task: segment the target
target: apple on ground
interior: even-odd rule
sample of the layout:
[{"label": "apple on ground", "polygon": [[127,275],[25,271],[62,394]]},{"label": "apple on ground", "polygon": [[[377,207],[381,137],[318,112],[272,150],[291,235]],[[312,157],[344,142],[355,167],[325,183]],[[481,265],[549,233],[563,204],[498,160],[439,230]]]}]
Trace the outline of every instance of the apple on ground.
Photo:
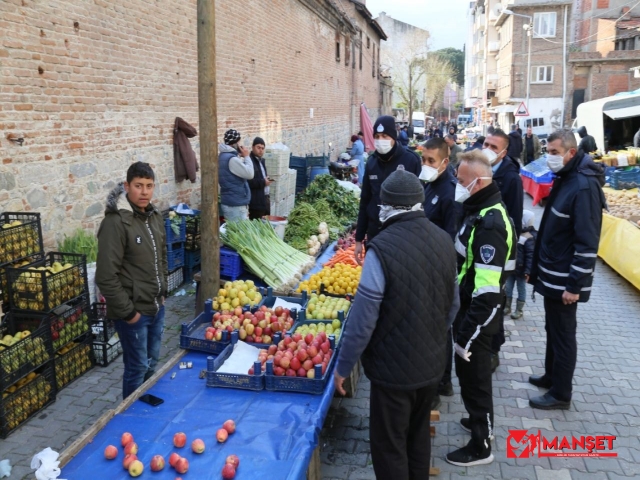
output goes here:
[{"label": "apple on ground", "polygon": [[105,458],[111,460],[116,458],[118,454],[118,450],[115,446],[111,445],[108,445],[105,449],[104,454]]},{"label": "apple on ground", "polygon": [[227,456],[225,463],[233,465],[236,470],[239,466],[240,461],[238,456],[234,454]]},{"label": "apple on ground", "polygon": [[175,468],[176,462],[181,458],[179,454],[175,452],[174,452],[170,455],[169,459],[169,463],[171,467]]},{"label": "apple on ground", "polygon": [[179,432],[175,434],[174,433],[173,442],[175,447],[180,448],[184,447],[186,444],[187,438],[185,433],[183,432]]},{"label": "apple on ground", "polygon": [[175,470],[179,473],[182,474],[187,473],[187,472],[189,468],[189,463],[187,459],[183,457],[180,457],[177,461],[175,466]]},{"label": "apple on ground", "polygon": [[219,443],[223,443],[227,440],[228,436],[228,431],[223,428],[222,428],[218,430],[216,434],[216,438]]},{"label": "apple on ground", "polygon": [[126,455],[123,460],[123,468],[126,470],[128,470],[130,466],[133,461],[137,460],[137,456],[134,454],[130,454],[132,455]]},{"label": "apple on ground", "polygon": [[151,460],[150,465],[150,469],[155,472],[160,471],[165,467],[165,461],[163,456],[161,455],[154,455]]},{"label": "apple on ground", "polygon": [[236,425],[234,421],[235,420],[230,419],[226,421],[225,421],[223,425],[223,429],[227,431],[230,435],[234,433],[236,429]]},{"label": "apple on ground", "polygon": [[126,432],[122,434],[121,439],[121,443],[122,447],[124,447],[129,443],[134,441],[134,439],[131,433],[127,432]]},{"label": "apple on ground", "polygon": [[232,464],[230,464],[226,463],[223,468],[222,471],[222,478],[226,480],[229,480],[234,478],[236,473],[236,470]]},{"label": "apple on ground", "polygon": [[131,477],[137,477],[141,475],[144,469],[144,467],[143,463],[139,460],[134,460],[130,465],[128,470]]},{"label": "apple on ground", "polygon": [[193,452],[199,454],[203,453],[205,450],[205,444],[203,440],[201,439],[196,439],[192,442],[191,446]]},{"label": "apple on ground", "polygon": [[138,453],[138,446],[134,441],[130,442],[125,446],[124,451],[125,455],[136,454]]}]

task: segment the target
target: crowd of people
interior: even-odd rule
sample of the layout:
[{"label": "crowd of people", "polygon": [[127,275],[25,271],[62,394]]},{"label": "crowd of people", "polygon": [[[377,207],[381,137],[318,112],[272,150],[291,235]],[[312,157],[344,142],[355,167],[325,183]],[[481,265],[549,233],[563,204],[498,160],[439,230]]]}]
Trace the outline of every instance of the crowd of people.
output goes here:
[{"label": "crowd of people", "polygon": [[[430,460],[430,411],[440,403],[440,395],[453,396],[452,377],[454,363],[463,404],[468,414],[460,419],[460,426],[472,435],[468,444],[446,455],[447,462],[463,467],[491,463],[494,432],[492,374],[499,366],[498,353],[505,340],[504,315],[523,319],[527,282],[544,300],[547,341],[544,373],[530,376],[529,383],[548,391],[529,400],[530,407],[545,410],[570,408],[577,349],[576,338],[577,304],[590,298],[604,203],[604,171],[579,147],[571,130],[558,130],[548,137],[548,166],[557,176],[537,231],[532,211],[524,211],[520,166],[538,157],[541,143],[529,128],[523,136],[514,127],[509,134],[495,127],[463,152],[456,149],[454,134],[434,135],[422,145],[421,159],[402,144],[392,117],[382,116],[374,124],[375,151],[370,154],[365,167],[356,236],[356,259],[362,264],[366,253],[359,289],[344,329],[334,379],[337,391],[343,392],[343,382],[360,358],[371,385],[370,410],[370,437],[373,466],[377,479],[427,478]],[[512,313],[514,286],[517,291],[516,307]]]}]

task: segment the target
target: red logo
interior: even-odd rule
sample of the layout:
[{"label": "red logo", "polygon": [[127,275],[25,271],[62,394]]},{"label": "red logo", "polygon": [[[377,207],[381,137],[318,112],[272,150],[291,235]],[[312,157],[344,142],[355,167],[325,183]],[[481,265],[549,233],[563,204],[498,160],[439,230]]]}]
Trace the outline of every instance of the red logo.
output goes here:
[{"label": "red logo", "polygon": [[617,457],[617,453],[612,451],[616,436],[608,435],[591,435],[554,437],[549,439],[541,435],[540,431],[531,434],[526,430],[509,430],[509,435],[506,440],[507,458],[555,457]]}]

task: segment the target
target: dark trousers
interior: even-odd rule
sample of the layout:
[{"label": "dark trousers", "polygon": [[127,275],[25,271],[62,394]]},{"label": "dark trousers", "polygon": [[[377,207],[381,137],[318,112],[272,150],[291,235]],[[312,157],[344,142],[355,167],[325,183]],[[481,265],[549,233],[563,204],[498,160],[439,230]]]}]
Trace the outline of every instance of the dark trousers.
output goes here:
[{"label": "dark trousers", "polygon": [[547,339],[545,362],[545,377],[551,379],[552,386],[548,393],[558,400],[565,401],[570,401],[572,392],[572,380],[576,364],[577,352],[576,330],[577,326],[577,302],[566,306],[559,300],[544,298],[545,318],[545,327]]},{"label": "dark trousers", "polygon": [[[487,326],[482,329],[471,345],[469,350],[472,354],[469,363],[457,355],[455,359],[456,371],[461,389],[461,396],[465,407],[469,415],[471,427],[472,444],[480,453],[491,452],[489,437],[493,432],[494,421],[492,387],[491,356],[493,352],[491,344],[498,327],[498,319],[494,318]],[[456,322],[464,318],[464,312],[459,312]],[[454,338],[456,330],[458,324],[454,323]]]},{"label": "dark trousers", "polygon": [[501,304],[499,308],[494,321],[497,320],[498,322],[498,326],[496,334],[493,337],[491,341],[491,346],[492,352],[496,354],[500,351],[502,344],[504,344],[505,340],[504,319],[503,310],[506,303],[506,292],[503,287],[502,294],[503,294]]},{"label": "dark trousers", "polygon": [[256,219],[260,219],[265,216],[269,215],[269,210],[258,210],[250,208],[249,211],[249,219],[251,220]]},{"label": "dark trousers", "polygon": [[440,386],[443,387],[446,385],[451,383],[453,362],[453,346],[452,329],[450,328],[447,333],[447,343],[446,348],[447,360],[444,373],[440,382]]},{"label": "dark trousers", "polygon": [[373,466],[377,480],[423,480],[429,478],[430,455],[431,451],[430,422],[430,411],[431,403],[437,389],[437,385],[425,387],[414,390],[404,390],[390,389],[371,383],[370,402],[370,443]]}]

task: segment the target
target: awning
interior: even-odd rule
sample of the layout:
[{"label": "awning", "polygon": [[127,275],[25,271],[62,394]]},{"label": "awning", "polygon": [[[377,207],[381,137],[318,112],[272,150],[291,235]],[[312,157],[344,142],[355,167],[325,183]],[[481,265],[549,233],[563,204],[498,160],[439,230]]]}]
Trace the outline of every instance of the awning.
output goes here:
[{"label": "awning", "polygon": [[633,117],[640,116],[640,105],[636,105],[638,106],[633,106],[621,108],[607,109],[603,110],[603,113],[615,120]]},{"label": "awning", "polygon": [[487,109],[489,113],[514,113],[517,107],[516,105],[501,105]]}]

